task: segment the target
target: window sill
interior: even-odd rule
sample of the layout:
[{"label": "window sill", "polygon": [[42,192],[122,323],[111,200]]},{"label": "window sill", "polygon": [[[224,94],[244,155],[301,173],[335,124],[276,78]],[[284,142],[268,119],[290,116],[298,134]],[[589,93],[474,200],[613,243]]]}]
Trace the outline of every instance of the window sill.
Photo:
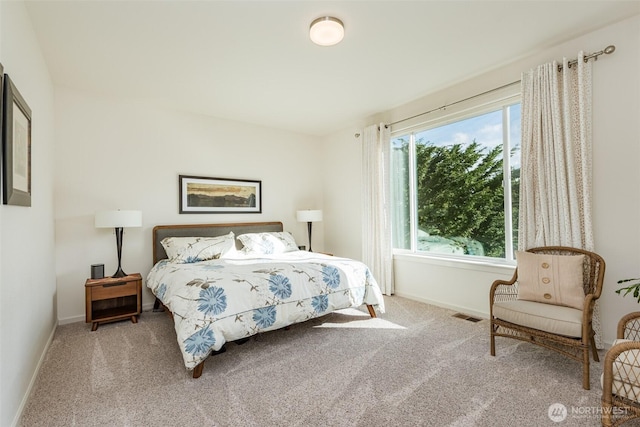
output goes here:
[{"label": "window sill", "polygon": [[405,261],[415,263],[420,263],[461,269],[494,272],[501,274],[508,274],[512,272],[516,265],[516,261],[498,260],[493,260],[489,258],[484,258],[474,259],[470,257],[460,257],[441,255],[433,255],[400,250],[393,250],[393,256],[394,260]]}]

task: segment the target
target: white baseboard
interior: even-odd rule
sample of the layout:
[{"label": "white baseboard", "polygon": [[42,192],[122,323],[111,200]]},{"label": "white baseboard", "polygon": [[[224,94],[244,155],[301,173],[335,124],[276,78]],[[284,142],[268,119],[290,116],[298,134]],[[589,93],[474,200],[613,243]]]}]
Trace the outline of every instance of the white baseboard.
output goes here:
[{"label": "white baseboard", "polygon": [[61,319],[58,319],[58,324],[60,325],[64,325],[79,322],[83,322],[86,320],[85,315],[81,315],[79,316],[74,316]]},{"label": "white baseboard", "polygon": [[396,292],[395,295],[405,298],[448,309],[468,315],[485,319],[489,319],[489,313],[477,311],[463,306],[455,305],[438,301],[428,299],[405,293],[401,292]]},{"label": "white baseboard", "polygon": [[13,427],[17,426],[20,420],[24,410],[25,406],[28,401],[42,365],[55,334],[56,329],[58,325],[56,322],[53,327],[47,342],[41,354],[24,396],[19,406],[11,425]]},{"label": "white baseboard", "polygon": [[[84,322],[86,319],[85,315],[79,315],[77,316],[73,316],[61,319],[58,319],[58,323],[59,325],[63,325],[80,322]],[[149,303],[147,303],[142,305],[142,311],[151,311],[153,308],[153,302]]]},{"label": "white baseboard", "polygon": [[[465,314],[477,317],[484,319],[489,319],[489,313],[480,312],[475,310],[469,309],[465,307],[441,302],[424,298],[401,292],[396,292],[395,295],[409,299],[440,307],[448,309]],[[608,350],[612,345],[612,341],[608,341],[603,340],[604,350]]]}]

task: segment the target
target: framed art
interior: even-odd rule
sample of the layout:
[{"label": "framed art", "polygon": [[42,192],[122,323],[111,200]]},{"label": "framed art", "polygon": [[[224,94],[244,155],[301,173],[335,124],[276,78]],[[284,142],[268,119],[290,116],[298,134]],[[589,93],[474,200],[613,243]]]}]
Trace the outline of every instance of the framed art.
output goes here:
[{"label": "framed art", "polygon": [[[1,163],[3,156],[3,142],[2,144],[3,139],[2,135],[3,123],[3,110],[4,96],[3,98],[4,90],[4,68],[0,62],[0,161]],[[4,170],[4,168],[0,162],[0,167]],[[0,177],[4,183],[4,178],[1,178],[1,174]],[[0,172],[0,174],[2,173],[4,172]],[[0,191],[2,191],[1,187]]]},{"label": "framed art", "polygon": [[257,180],[233,179],[179,175],[179,213],[261,213],[261,203],[262,199],[261,190],[261,181]]},{"label": "framed art", "polygon": [[3,205],[31,206],[31,110],[22,96],[8,75],[4,73],[2,119],[3,185]]}]

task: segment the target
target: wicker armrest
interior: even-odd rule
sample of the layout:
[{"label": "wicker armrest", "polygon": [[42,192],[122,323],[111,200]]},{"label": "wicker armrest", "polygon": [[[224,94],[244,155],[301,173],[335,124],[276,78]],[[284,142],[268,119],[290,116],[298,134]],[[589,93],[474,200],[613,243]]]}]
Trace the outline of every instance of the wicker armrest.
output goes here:
[{"label": "wicker armrest", "polygon": [[618,324],[617,331],[617,339],[629,339],[633,340],[640,341],[640,311],[630,313],[621,318]]},{"label": "wicker armrest", "polygon": [[499,300],[503,301],[515,299],[517,295],[517,286],[515,286],[517,279],[517,269],[510,280],[495,280],[492,285],[490,289],[490,306],[493,306],[493,303]]},{"label": "wicker armrest", "polygon": [[585,298],[583,304],[583,312],[587,313],[587,314],[591,319],[595,304],[595,303],[598,298],[596,295],[590,293],[590,294],[585,295]]},{"label": "wicker armrest", "polygon": [[627,341],[618,343],[611,347],[606,354],[603,367],[603,398],[605,400],[613,394],[619,395],[628,399],[635,401],[640,401],[640,341]]}]

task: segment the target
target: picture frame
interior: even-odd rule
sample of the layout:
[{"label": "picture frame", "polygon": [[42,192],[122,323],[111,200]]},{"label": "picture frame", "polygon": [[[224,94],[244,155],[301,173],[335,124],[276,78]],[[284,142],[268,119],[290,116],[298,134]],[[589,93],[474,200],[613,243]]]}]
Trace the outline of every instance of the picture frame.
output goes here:
[{"label": "picture frame", "polygon": [[179,175],[179,214],[196,213],[262,213],[262,182],[259,180],[237,179]]},{"label": "picture frame", "polygon": [[31,207],[32,184],[31,175],[31,146],[32,112],[27,103],[16,87],[8,74],[3,74],[2,115],[2,151],[3,204]]},{"label": "picture frame", "polygon": [[[0,166],[4,171],[4,167],[2,166],[3,150],[3,142],[2,144],[3,139],[2,135],[3,123],[3,111],[4,95],[3,97],[4,91],[4,69],[2,64],[0,62]],[[2,179],[1,170],[0,172],[0,178],[4,183],[4,179]],[[0,191],[2,191],[2,188],[0,188]]]}]

